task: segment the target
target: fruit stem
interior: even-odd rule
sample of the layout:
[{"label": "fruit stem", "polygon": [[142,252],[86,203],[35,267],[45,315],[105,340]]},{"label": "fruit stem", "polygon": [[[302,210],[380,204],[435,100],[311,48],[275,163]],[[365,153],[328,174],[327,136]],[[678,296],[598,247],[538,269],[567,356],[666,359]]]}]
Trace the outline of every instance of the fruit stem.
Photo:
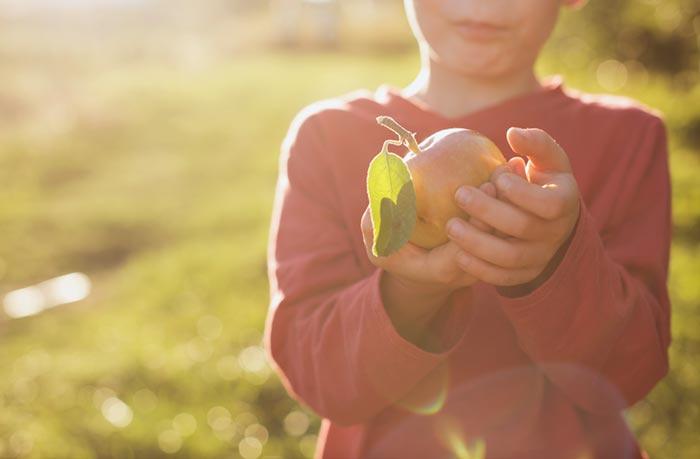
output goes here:
[{"label": "fruit stem", "polygon": [[402,146],[405,144],[402,141],[398,140],[389,139],[384,142],[383,147],[381,153],[384,154],[388,154],[389,152],[389,148],[388,150],[389,145]]},{"label": "fruit stem", "polygon": [[380,116],[376,118],[378,123],[396,133],[400,141],[399,145],[405,145],[416,155],[421,152],[415,137],[415,133],[410,132],[402,126],[390,116]]}]

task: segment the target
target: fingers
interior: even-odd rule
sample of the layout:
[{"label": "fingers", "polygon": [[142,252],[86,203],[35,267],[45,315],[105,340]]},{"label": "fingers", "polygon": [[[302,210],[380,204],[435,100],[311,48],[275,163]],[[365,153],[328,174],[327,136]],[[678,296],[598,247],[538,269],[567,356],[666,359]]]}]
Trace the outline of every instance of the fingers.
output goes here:
[{"label": "fingers", "polygon": [[562,184],[552,183],[544,187],[529,182],[525,179],[512,173],[502,173],[496,180],[496,184],[499,194],[519,208],[531,213],[542,219],[549,220],[557,219],[571,210],[571,206],[575,204],[575,200],[569,197],[576,195],[578,191],[569,189],[576,186],[572,183],[567,183],[561,180]]},{"label": "fingers", "polygon": [[373,234],[370,211],[368,206],[361,219],[361,229],[367,256],[371,263],[378,267],[415,282],[429,283],[445,285],[464,286],[474,283],[475,279],[462,271],[456,264],[455,257],[460,248],[453,243],[449,242],[431,250],[424,249],[409,242],[397,251],[386,257],[377,257],[372,254]]},{"label": "fingers", "polygon": [[[495,185],[491,182],[486,182],[478,188],[485,194],[493,198],[497,197],[497,191]],[[471,217],[468,221],[477,228],[485,232],[493,233],[493,228],[487,224],[477,218]]]},{"label": "fingers", "polygon": [[552,172],[571,172],[571,168],[569,160],[565,152],[545,131],[536,128],[526,129],[511,127],[507,132],[507,140],[514,152],[520,155],[527,156],[537,170]]},{"label": "fingers", "polygon": [[499,176],[504,173],[513,173],[521,176],[527,179],[526,166],[525,160],[519,156],[514,156],[508,160],[505,164],[498,166],[492,173],[491,177],[491,181],[494,182],[497,178]]},{"label": "fingers", "polygon": [[388,267],[395,260],[399,260],[406,265],[407,269],[411,269],[416,270],[420,269],[415,259],[415,255],[419,255],[425,250],[412,244],[408,243],[397,251],[386,257],[378,257],[374,255],[372,250],[374,239],[373,227],[371,219],[371,211],[369,205],[361,217],[361,229],[364,243],[368,257],[373,264],[380,267]]},{"label": "fingers", "polygon": [[482,192],[488,196],[495,198],[497,195],[497,191],[494,184],[491,182],[486,182],[479,187],[479,188]]},{"label": "fingers", "polygon": [[518,268],[535,266],[544,263],[543,254],[546,254],[546,250],[539,250],[535,243],[525,243],[513,240],[505,240],[479,230],[469,223],[459,218],[453,218],[448,223],[448,236],[463,250],[485,261],[504,268]]},{"label": "fingers", "polygon": [[496,286],[510,286],[522,284],[529,282],[537,276],[541,270],[540,268],[512,269],[505,269],[494,265],[466,252],[462,252],[457,255],[457,263],[464,272],[477,279]]},{"label": "fingers", "polygon": [[[460,279],[464,278],[465,273],[456,265],[456,256],[461,249],[455,243],[449,242],[429,251],[423,259],[425,264],[421,268],[420,274],[424,276],[429,276],[430,281],[445,285],[461,285]],[[471,279],[472,284],[475,279]]]},{"label": "fingers", "polygon": [[[465,186],[458,189],[455,198],[458,205],[471,216],[505,234],[524,239],[536,239],[544,230],[544,222],[535,216],[503,200],[492,197],[472,187]],[[509,176],[514,174],[502,174],[502,176]]]},{"label": "fingers", "polygon": [[365,210],[362,216],[361,221],[361,228],[363,239],[367,254],[370,260],[377,259],[372,252],[373,238],[373,231],[371,219],[370,209],[369,205]]},{"label": "fingers", "polygon": [[510,170],[514,173],[524,178],[527,178],[526,171],[526,165],[525,160],[519,156],[515,156],[508,160],[507,165]]}]

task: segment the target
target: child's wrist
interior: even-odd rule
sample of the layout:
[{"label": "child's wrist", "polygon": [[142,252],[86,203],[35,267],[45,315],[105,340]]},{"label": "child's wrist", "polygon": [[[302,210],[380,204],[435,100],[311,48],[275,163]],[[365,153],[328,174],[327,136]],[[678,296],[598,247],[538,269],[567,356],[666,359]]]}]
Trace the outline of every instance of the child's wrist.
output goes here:
[{"label": "child's wrist", "polygon": [[455,288],[447,285],[438,283],[414,280],[386,270],[384,275],[385,281],[393,284],[393,287],[411,297],[426,298],[438,298],[442,297],[447,298]]},{"label": "child's wrist", "polygon": [[444,285],[419,282],[404,278],[387,271],[382,274],[380,288],[385,310],[399,334],[409,341],[416,343],[420,341],[422,334],[436,314],[449,300],[452,290]]}]

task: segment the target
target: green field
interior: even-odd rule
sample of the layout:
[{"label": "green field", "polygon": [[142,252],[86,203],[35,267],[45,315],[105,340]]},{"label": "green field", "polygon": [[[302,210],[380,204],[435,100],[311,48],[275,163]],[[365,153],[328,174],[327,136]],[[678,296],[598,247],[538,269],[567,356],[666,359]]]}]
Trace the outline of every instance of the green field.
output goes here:
[{"label": "green field", "polygon": [[[48,63],[40,69],[18,55],[0,64],[0,294],[67,272],[82,271],[92,278],[93,292],[87,300],[23,319],[0,318],[0,457],[90,458],[95,457],[256,457],[262,445],[262,457],[310,457],[319,421],[289,399],[261,357],[260,344],[267,303],[265,251],[280,143],[294,114],[311,101],[386,82],[396,85],[407,84],[418,67],[415,52],[268,52],[244,53],[186,70],[141,60],[110,66],[77,63]],[[671,285],[674,307],[672,373],[647,400],[632,409],[629,420],[654,458],[700,457],[697,435],[700,370],[696,360],[700,348],[700,196],[698,134],[700,115],[700,88],[680,88],[660,76],[632,77],[620,91],[664,111],[671,132],[675,235]],[[593,91],[601,90],[591,69],[584,65],[559,67],[560,55],[553,49],[540,65],[542,73],[561,72],[569,84]],[[111,423],[108,400],[120,399],[133,410],[130,424],[120,428]],[[111,419],[123,419],[118,409]]]}]

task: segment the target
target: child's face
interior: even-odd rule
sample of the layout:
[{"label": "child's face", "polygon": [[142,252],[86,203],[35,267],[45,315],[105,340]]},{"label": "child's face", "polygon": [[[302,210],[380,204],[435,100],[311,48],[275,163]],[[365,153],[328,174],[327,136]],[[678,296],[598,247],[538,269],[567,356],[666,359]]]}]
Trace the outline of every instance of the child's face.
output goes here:
[{"label": "child's face", "polygon": [[561,4],[571,2],[566,0],[405,0],[405,6],[414,32],[424,52],[429,52],[430,58],[453,71],[465,75],[480,77],[504,76],[533,65],[541,48],[549,36],[555,24]]}]

